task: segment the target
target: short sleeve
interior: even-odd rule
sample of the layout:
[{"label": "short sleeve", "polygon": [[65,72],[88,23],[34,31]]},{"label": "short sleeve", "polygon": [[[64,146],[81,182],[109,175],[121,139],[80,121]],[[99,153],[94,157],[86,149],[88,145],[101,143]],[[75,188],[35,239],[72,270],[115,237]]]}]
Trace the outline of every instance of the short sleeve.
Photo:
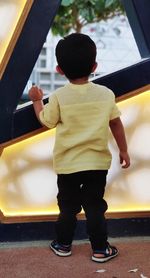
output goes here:
[{"label": "short sleeve", "polygon": [[60,119],[60,113],[59,104],[57,98],[55,94],[54,94],[48,98],[50,99],[46,105],[44,105],[44,109],[40,112],[39,118],[40,116],[40,121],[46,126],[51,129],[55,127],[58,123]]}]

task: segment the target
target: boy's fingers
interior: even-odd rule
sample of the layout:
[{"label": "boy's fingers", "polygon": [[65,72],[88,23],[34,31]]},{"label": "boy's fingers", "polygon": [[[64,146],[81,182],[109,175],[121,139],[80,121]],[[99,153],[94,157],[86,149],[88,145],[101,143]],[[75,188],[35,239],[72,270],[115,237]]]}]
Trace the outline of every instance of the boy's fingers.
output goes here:
[{"label": "boy's fingers", "polygon": [[122,168],[128,168],[130,165],[130,161],[126,161],[125,164],[122,165]]},{"label": "boy's fingers", "polygon": [[120,158],[120,164],[124,163],[123,162],[123,158],[121,156]]},{"label": "boy's fingers", "polygon": [[130,165],[130,158],[128,154],[129,153],[122,153],[124,154],[120,153],[120,164],[122,164],[122,168],[124,168],[124,169],[129,167]]},{"label": "boy's fingers", "polygon": [[29,97],[31,101],[33,101],[42,100],[43,96],[43,91],[39,88],[37,86],[33,86],[29,91]]}]

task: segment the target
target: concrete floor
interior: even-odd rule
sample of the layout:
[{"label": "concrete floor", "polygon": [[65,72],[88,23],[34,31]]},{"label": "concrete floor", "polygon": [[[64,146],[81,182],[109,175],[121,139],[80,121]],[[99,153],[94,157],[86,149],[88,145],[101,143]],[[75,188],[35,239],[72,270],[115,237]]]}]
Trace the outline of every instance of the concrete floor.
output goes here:
[{"label": "concrete floor", "polygon": [[132,237],[130,238],[121,238],[109,239],[109,242],[117,246],[119,250],[119,256],[106,263],[100,264],[91,261],[91,250],[89,242],[86,240],[78,241],[74,241],[72,251],[72,256],[65,258],[61,258],[55,255],[49,248],[49,241],[17,242],[11,242],[0,243],[0,278],[79,278],[98,278],[135,278],[139,277],[144,278],[150,278],[150,237]]}]

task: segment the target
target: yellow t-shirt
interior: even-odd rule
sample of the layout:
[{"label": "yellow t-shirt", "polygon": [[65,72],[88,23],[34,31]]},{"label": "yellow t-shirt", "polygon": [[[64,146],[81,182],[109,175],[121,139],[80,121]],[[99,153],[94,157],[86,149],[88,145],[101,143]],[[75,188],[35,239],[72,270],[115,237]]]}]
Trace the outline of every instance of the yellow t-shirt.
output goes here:
[{"label": "yellow t-shirt", "polygon": [[40,119],[43,124],[50,128],[56,127],[56,136],[53,157],[54,168],[57,174],[64,174],[88,170],[105,170],[109,168],[111,163],[111,154],[108,148],[109,121],[120,116],[120,113],[115,102],[115,97],[112,91],[106,87],[89,82],[83,85],[68,84],[63,87],[56,90],[49,98],[49,102],[44,107],[40,114]]}]

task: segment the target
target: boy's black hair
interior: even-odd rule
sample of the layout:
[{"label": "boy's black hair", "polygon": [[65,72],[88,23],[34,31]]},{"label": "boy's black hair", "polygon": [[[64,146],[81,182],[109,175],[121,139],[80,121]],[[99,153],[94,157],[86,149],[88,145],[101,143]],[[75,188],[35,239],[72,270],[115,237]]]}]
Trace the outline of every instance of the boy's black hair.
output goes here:
[{"label": "boy's black hair", "polygon": [[89,76],[95,63],[96,55],[96,46],[93,40],[88,36],[84,34],[74,33],[70,35],[69,35],[63,39],[61,39],[58,43],[56,47],[56,56],[58,64],[61,69],[64,73],[67,78],[71,80],[74,80],[80,78]]}]

